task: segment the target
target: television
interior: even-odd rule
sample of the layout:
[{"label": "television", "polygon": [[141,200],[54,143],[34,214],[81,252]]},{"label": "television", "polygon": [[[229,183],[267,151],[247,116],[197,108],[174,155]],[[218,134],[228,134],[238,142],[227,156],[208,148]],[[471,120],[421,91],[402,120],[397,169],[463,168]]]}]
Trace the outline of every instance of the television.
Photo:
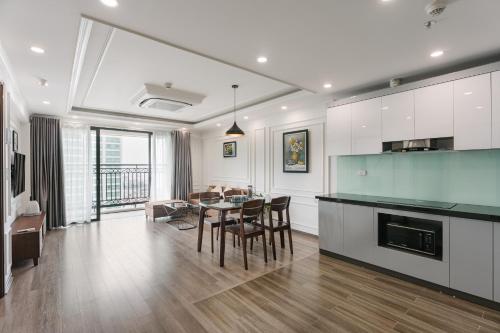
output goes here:
[{"label": "television", "polygon": [[25,155],[15,152],[13,155],[11,167],[11,189],[13,197],[17,197],[17,196],[25,191]]}]

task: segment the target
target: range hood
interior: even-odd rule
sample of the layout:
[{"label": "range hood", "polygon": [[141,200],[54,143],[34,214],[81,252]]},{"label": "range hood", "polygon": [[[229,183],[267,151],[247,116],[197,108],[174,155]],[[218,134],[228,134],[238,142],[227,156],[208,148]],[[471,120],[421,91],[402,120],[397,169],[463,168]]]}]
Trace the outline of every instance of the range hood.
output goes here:
[{"label": "range hood", "polygon": [[409,152],[424,151],[447,150],[453,150],[454,143],[453,137],[447,137],[445,138],[436,138],[418,139],[397,141],[387,142],[383,142],[383,152]]}]

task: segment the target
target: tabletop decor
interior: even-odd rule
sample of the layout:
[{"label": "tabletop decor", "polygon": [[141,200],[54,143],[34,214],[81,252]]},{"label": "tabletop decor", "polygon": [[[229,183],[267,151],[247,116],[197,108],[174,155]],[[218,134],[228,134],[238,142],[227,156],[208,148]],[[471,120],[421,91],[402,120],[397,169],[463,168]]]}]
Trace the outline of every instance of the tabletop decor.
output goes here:
[{"label": "tabletop decor", "polygon": [[308,150],[308,129],[307,129],[297,131],[283,133],[283,172],[296,173],[308,173],[309,169],[308,159],[309,155]]},{"label": "tabletop decor", "polygon": [[236,141],[232,141],[228,142],[224,142],[223,145],[223,157],[236,157],[237,151],[237,146]]},{"label": "tabletop decor", "polygon": [[14,152],[17,152],[18,150],[18,134],[14,129],[12,132],[12,148]]}]

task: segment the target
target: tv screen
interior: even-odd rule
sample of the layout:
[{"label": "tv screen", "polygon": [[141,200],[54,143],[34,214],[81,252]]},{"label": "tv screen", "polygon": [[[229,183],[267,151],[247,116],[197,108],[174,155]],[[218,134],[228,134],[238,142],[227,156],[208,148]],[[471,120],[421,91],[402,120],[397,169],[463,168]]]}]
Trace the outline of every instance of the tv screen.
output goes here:
[{"label": "tv screen", "polygon": [[11,168],[11,181],[12,195],[15,197],[24,192],[25,190],[25,155],[15,152],[13,158]]}]

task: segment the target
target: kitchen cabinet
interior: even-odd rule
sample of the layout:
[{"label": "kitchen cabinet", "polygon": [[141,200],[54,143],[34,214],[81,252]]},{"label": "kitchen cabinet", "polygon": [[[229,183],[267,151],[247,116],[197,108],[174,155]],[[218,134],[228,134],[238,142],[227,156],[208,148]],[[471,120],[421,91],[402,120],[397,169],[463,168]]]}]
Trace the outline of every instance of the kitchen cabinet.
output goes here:
[{"label": "kitchen cabinet", "polygon": [[355,205],[343,204],[344,220],[344,255],[352,258],[370,263],[375,247],[376,249],[374,226],[374,208],[370,207]]},{"label": "kitchen cabinet", "polygon": [[382,125],[381,121],[381,98],[376,98],[351,104],[352,123],[352,155],[373,154],[382,153],[382,146],[381,129]]},{"label": "kitchen cabinet", "polygon": [[500,302],[500,222],[496,222],[494,225],[494,239],[493,237],[494,253],[493,257],[494,259],[494,276],[493,274],[494,282],[494,299],[496,302]]},{"label": "kitchen cabinet", "polygon": [[333,202],[321,201],[318,203],[319,213],[319,248],[331,252],[342,254],[343,248],[343,204]]},{"label": "kitchen cabinet", "polygon": [[338,155],[351,155],[351,104],[335,107],[327,109],[327,152],[329,156]]},{"label": "kitchen cabinet", "polygon": [[491,93],[491,87],[490,74],[485,74],[458,80],[453,82],[454,86],[454,150],[491,149],[492,132]]},{"label": "kitchen cabinet", "polygon": [[493,222],[472,220],[452,217],[450,221],[450,288],[488,299],[493,299]]},{"label": "kitchen cabinet", "polygon": [[492,148],[500,148],[500,71],[491,73],[491,82],[492,104]]},{"label": "kitchen cabinet", "polygon": [[382,141],[385,142],[405,140],[409,140],[414,138],[414,94],[412,90],[407,92],[399,93],[382,97],[381,107],[382,119]]},{"label": "kitchen cabinet", "polygon": [[418,89],[414,91],[415,107],[415,139],[431,138],[448,137],[453,137],[453,82],[448,82]]}]

